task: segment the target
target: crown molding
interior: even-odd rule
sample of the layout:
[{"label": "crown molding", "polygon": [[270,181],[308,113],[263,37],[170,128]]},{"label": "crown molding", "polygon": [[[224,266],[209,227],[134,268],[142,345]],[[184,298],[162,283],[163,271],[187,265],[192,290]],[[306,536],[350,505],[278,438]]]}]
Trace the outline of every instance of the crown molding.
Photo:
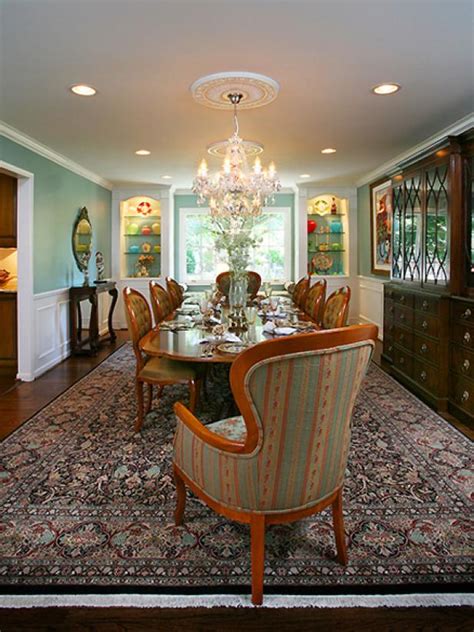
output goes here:
[{"label": "crown molding", "polygon": [[410,159],[415,159],[418,155],[422,156],[432,148],[434,149],[442,140],[451,135],[458,135],[466,131],[474,126],[474,112],[462,118],[406,151],[372,171],[368,173],[356,182],[356,186],[359,187],[370,183],[392,172],[402,163]]},{"label": "crown molding", "polygon": [[113,187],[111,182],[50,148],[20,131],[4,122],[0,120],[0,135],[5,137],[43,157],[94,183],[99,185],[111,191]]}]

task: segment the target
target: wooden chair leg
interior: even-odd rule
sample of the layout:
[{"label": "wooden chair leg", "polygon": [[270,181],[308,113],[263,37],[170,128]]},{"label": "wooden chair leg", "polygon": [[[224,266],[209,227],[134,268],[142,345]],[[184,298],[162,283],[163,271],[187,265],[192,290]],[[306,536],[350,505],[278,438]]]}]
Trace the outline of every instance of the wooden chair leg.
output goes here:
[{"label": "wooden chair leg", "polygon": [[150,382],[148,385],[148,397],[147,401],[146,412],[145,414],[148,414],[150,411],[152,406],[153,394],[153,386]]},{"label": "wooden chair leg", "polygon": [[136,380],[136,386],[137,408],[137,416],[134,428],[137,433],[141,430],[143,424],[144,410],[144,384],[138,380]]},{"label": "wooden chair leg", "polygon": [[342,491],[340,489],[332,506],[333,519],[335,536],[338,561],[343,565],[347,565],[348,561],[347,549],[344,528],[344,523],[342,507]]},{"label": "wooden chair leg", "polygon": [[182,479],[176,469],[174,469],[174,478],[176,486],[177,498],[176,506],[174,515],[176,527],[183,523],[183,519],[186,501],[186,490],[185,485]]},{"label": "wooden chair leg", "polygon": [[192,380],[189,382],[190,392],[190,402],[189,407],[190,411],[194,413],[196,409],[199,400],[200,380]]},{"label": "wooden chair leg", "polygon": [[265,546],[265,516],[258,514],[251,516],[250,530],[251,528],[251,564],[252,586],[252,603],[255,605],[261,605],[263,600],[263,584],[264,568]]}]

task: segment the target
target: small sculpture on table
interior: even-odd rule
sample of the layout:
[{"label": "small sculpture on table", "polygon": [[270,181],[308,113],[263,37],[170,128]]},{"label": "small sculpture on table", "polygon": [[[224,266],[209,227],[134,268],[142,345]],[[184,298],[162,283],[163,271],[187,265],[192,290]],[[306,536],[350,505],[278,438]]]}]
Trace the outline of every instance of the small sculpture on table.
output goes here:
[{"label": "small sculpture on table", "polygon": [[105,263],[103,254],[99,251],[97,251],[95,256],[96,268],[97,279],[96,279],[95,283],[104,283],[105,281],[104,277]]},{"label": "small sculpture on table", "polygon": [[80,262],[81,268],[82,273],[83,271],[84,277],[83,286],[89,286],[89,269],[88,269],[90,257],[91,257],[91,251],[78,254],[78,258]]}]

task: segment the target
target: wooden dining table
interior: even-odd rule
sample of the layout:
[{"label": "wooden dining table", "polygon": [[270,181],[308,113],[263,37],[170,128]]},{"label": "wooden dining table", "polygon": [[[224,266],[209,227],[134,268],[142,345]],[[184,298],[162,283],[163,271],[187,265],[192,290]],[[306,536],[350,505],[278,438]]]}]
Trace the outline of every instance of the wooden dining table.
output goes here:
[{"label": "wooden dining table", "polygon": [[[179,321],[166,321],[162,326],[158,325],[144,336],[140,343],[141,350],[149,356],[162,356],[181,361],[205,363],[232,363],[241,352],[250,346],[275,338],[272,334],[264,331],[264,324],[261,318],[257,316],[255,324],[249,326],[249,331],[238,335],[244,344],[235,354],[223,350],[223,345],[238,345],[239,343],[228,342],[224,339],[206,342],[202,339],[210,339],[212,335],[211,331],[204,330],[198,322],[183,329],[170,329],[174,322],[179,325]],[[183,317],[182,326],[184,327],[186,322]]]}]

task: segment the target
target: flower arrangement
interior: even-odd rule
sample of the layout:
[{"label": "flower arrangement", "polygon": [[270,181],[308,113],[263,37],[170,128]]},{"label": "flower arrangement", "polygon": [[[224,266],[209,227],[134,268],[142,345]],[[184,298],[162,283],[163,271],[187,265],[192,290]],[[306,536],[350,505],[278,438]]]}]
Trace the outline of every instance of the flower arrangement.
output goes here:
[{"label": "flower arrangement", "polygon": [[149,269],[155,260],[154,255],[148,254],[141,254],[138,258],[136,263],[137,277],[146,277],[150,276],[150,271]]}]

